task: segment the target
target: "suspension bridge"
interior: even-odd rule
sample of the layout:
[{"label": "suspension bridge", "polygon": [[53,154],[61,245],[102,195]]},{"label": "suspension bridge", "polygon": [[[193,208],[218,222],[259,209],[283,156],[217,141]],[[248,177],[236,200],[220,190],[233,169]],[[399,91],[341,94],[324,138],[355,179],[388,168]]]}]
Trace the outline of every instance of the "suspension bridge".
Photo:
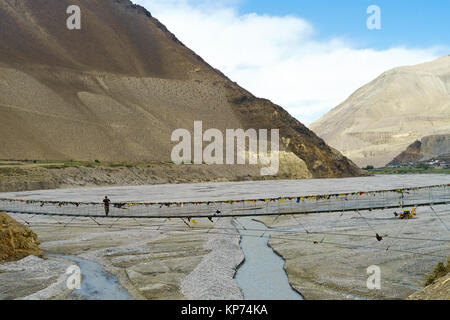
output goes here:
[{"label": "suspension bridge", "polygon": [[[105,210],[103,202],[79,202],[0,198],[0,212],[13,214],[29,226],[44,227],[50,226],[91,228],[144,228],[158,232],[196,232],[212,234],[216,233],[227,234],[237,230],[241,232],[241,236],[258,237],[269,235],[274,239],[337,246],[349,248],[361,248],[356,242],[330,241],[330,238],[374,239],[376,244],[383,240],[438,244],[450,244],[450,239],[440,234],[435,237],[405,236],[402,233],[406,224],[398,224],[396,233],[384,234],[371,222],[376,220],[375,215],[384,221],[388,215],[392,219],[399,220],[392,214],[416,207],[420,213],[419,208],[429,207],[431,216],[426,217],[419,214],[419,220],[436,220],[449,234],[450,230],[445,206],[450,204],[450,184],[438,185],[381,190],[327,194],[310,194],[271,198],[193,201],[151,202],[113,202],[110,206],[109,215],[105,217]],[[352,233],[335,231],[333,227],[328,230],[302,222],[300,216],[308,216],[322,213],[338,213],[337,217],[354,213],[360,220],[358,230],[367,232]],[[274,222],[282,216],[291,216],[295,224],[290,227],[274,228],[267,230],[250,230],[240,224],[239,218],[248,217],[260,218],[272,217]],[[424,250],[396,249],[392,247],[368,246],[364,244],[365,249],[381,250],[433,256],[441,258],[446,256],[422,252]],[[219,228],[210,223],[226,217],[233,218],[235,226],[234,230]],[[37,217],[47,217],[51,220],[33,221]],[[437,207],[443,207],[444,211],[438,212]],[[181,223],[167,223],[171,221],[178,221]]]},{"label": "suspension bridge", "polygon": [[[425,207],[450,204],[450,184],[385,190],[315,195],[303,195],[258,199],[238,199],[215,201],[211,200],[201,201],[179,202],[125,202],[111,203],[108,218],[117,219],[127,218],[140,219],[161,219],[180,218],[184,219],[226,217],[245,217],[295,215],[301,215],[317,213],[349,212],[354,211],[368,211]],[[105,218],[104,204],[100,202],[76,202],[1,198],[0,203],[0,211],[8,213],[49,216],[72,217]]]}]

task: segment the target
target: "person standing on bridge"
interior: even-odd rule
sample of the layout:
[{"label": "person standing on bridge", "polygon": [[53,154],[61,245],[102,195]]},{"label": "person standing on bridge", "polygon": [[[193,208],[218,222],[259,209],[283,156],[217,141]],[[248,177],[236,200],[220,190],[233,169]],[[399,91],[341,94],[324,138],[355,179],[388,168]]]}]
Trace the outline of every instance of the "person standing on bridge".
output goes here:
[{"label": "person standing on bridge", "polygon": [[111,201],[106,195],[103,201],[106,216],[110,215],[109,214]]}]

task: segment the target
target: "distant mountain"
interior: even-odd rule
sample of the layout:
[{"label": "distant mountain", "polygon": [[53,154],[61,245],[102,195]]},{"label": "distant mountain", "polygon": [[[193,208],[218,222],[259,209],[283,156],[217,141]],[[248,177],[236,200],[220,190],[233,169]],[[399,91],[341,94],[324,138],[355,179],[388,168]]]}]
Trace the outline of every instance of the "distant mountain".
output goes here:
[{"label": "distant mountain", "polygon": [[[216,128],[221,130],[240,128],[279,128],[285,150],[307,169],[304,177],[335,177],[359,175],[363,172],[350,161],[329,147],[311,131],[281,108],[267,100],[257,98],[234,83],[185,46],[145,9],[126,0],[0,0],[0,146],[0,159],[40,160],[133,161],[168,161],[172,150],[171,135],[175,129],[182,128],[193,130],[194,120],[203,120],[203,129]],[[68,5],[77,5],[81,7],[82,30],[68,30],[66,25]]]},{"label": "distant mountain", "polygon": [[450,134],[448,135],[439,135],[429,136],[425,137],[420,140],[416,141],[412,144],[404,151],[392,160],[390,164],[399,164],[411,162],[424,161],[449,155],[450,153]]},{"label": "distant mountain", "polygon": [[332,110],[319,120],[309,127],[330,145],[338,150],[355,162],[359,166],[373,165],[378,166],[384,166],[413,142],[429,135],[450,134],[450,56],[445,56],[434,61],[414,66],[397,68],[384,73],[376,79],[358,90],[342,104]]}]

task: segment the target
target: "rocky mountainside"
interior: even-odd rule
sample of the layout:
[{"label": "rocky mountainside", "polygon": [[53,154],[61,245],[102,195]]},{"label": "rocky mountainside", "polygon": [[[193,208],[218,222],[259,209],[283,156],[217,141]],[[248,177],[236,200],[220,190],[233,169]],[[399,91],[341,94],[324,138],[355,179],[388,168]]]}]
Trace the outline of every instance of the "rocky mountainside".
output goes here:
[{"label": "rocky mountainside", "polygon": [[[218,129],[279,128],[286,157],[294,157],[305,169],[305,177],[336,177],[361,175],[362,171],[280,107],[267,100],[257,98],[230,80],[185,46],[145,9],[126,0],[0,0],[0,146],[0,160],[47,160],[165,162],[169,161],[172,148],[171,135],[175,129],[184,128],[193,132],[194,120],[203,120],[203,131],[213,127]],[[66,26],[68,5],[78,5],[81,9],[81,30],[69,30]]]},{"label": "rocky mountainside", "polygon": [[421,139],[426,136],[450,133],[450,56],[445,56],[434,61],[414,66],[397,68],[386,72],[376,79],[358,90],[344,102],[332,110],[319,120],[309,127],[331,146],[340,151],[360,166],[372,165],[379,166],[384,166],[415,141]]},{"label": "rocky mountainside", "polygon": [[422,142],[418,140],[413,143],[404,151],[396,157],[390,162],[390,164],[399,163],[403,163],[414,162],[419,161],[422,157],[421,152]]},{"label": "rocky mountainside", "polygon": [[424,161],[446,155],[450,154],[450,135],[435,135],[433,136],[428,136],[416,141],[412,144],[404,151],[392,160],[391,163],[403,163],[419,161]]}]

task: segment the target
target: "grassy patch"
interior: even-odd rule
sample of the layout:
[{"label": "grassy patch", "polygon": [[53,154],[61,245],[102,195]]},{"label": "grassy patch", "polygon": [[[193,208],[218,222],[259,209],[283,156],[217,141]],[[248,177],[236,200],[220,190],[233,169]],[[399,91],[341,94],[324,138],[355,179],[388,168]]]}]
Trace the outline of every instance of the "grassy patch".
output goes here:
[{"label": "grassy patch", "polygon": [[111,163],[110,162],[109,167],[117,168],[115,167],[124,167],[126,164],[122,162],[113,162],[115,163]]},{"label": "grassy patch", "polygon": [[72,161],[70,162],[65,162],[62,164],[66,167],[78,167],[83,166],[83,163],[81,162]]},{"label": "grassy patch", "polygon": [[51,163],[40,166],[43,168],[50,169],[62,169],[72,167],[81,167],[85,166],[85,164],[81,162],[78,162],[71,161],[67,162],[63,162]]},{"label": "grassy patch", "polygon": [[22,163],[18,162],[0,162],[0,166],[18,166],[23,165]]},{"label": "grassy patch", "polygon": [[450,169],[426,168],[420,168],[408,167],[406,168],[381,168],[369,169],[368,171],[373,174],[450,174]]},{"label": "grassy patch", "polygon": [[434,282],[442,277],[446,276],[449,272],[450,274],[450,258],[448,258],[447,261],[447,265],[441,262],[436,266],[433,273],[428,276],[426,282],[425,281],[425,286],[427,286],[433,284]]},{"label": "grassy patch", "polygon": [[52,169],[79,168],[85,167],[86,168],[94,168],[98,167],[111,168],[123,168],[146,167],[148,168],[153,167],[166,166],[170,166],[174,165],[172,161],[164,162],[123,162],[119,161],[113,162],[103,162],[99,160],[87,161],[75,161],[77,160],[63,161],[27,160],[20,160],[8,161],[4,160],[0,162],[0,170],[12,169],[16,169],[22,167],[26,168],[31,167],[42,168],[51,170]]}]

